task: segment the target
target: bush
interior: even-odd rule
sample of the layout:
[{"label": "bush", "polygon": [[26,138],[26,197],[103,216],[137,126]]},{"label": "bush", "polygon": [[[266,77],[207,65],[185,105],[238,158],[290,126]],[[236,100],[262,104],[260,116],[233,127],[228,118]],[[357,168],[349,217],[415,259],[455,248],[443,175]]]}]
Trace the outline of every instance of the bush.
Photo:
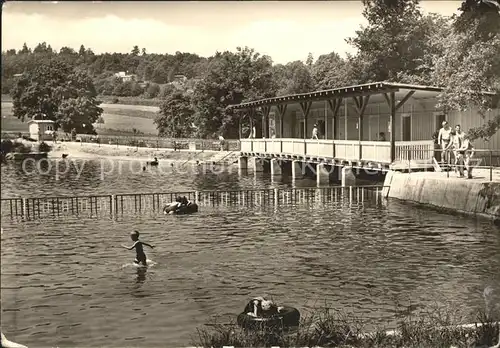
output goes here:
[{"label": "bush", "polygon": [[14,142],[12,147],[11,152],[20,153],[27,153],[31,152],[31,148],[20,142]]},{"label": "bush", "polygon": [[51,151],[51,147],[46,143],[45,142],[41,142],[38,147],[38,151],[41,152],[47,152]]},{"label": "bush", "polygon": [[2,153],[6,154],[11,152],[13,148],[13,143],[11,140],[5,139],[6,140],[2,140],[1,145],[1,149],[0,149]]},{"label": "bush", "polygon": [[362,320],[347,314],[333,311],[329,309],[321,309],[301,319],[299,329],[292,331],[278,328],[273,330],[248,331],[240,328],[234,323],[224,324],[214,323],[208,328],[199,328],[193,340],[194,346],[209,347],[233,346],[238,347],[268,347],[272,346],[291,347],[311,347],[315,346],[346,347],[368,347],[372,348],[399,347],[415,348],[419,347],[448,347],[453,346],[464,347],[491,346],[495,344],[499,334],[499,326],[483,315],[478,317],[479,323],[478,327],[461,327],[441,313],[430,313],[424,314],[419,318],[414,318],[409,315],[401,318],[398,325],[397,334],[391,334],[381,328],[377,330],[367,332]]}]

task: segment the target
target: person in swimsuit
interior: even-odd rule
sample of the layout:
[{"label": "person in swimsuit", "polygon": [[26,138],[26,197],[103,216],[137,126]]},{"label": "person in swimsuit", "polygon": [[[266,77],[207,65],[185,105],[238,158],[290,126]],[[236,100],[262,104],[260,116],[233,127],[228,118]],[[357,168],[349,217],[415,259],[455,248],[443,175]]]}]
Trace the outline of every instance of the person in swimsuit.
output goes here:
[{"label": "person in swimsuit", "polygon": [[451,136],[452,138],[451,131],[452,131],[447,121],[443,121],[442,126],[443,127],[439,130],[438,139],[438,143],[441,147],[442,151],[442,162],[444,163],[448,163],[449,158],[448,149],[450,147],[451,143]]},{"label": "person in swimsuit", "polygon": [[455,168],[455,172],[459,171],[458,170],[459,160],[460,155],[458,151],[458,150],[461,146],[464,138],[465,132],[461,131],[461,127],[460,125],[456,125],[454,135],[453,133],[452,138],[450,146],[452,147],[453,151]]},{"label": "person in swimsuit", "polygon": [[131,233],[131,238],[134,243],[131,247],[129,247],[122,245],[125,248],[129,250],[136,249],[136,258],[133,262],[137,264],[143,264],[141,265],[147,266],[147,260],[146,255],[143,249],[144,245],[149,247],[153,249],[155,247],[147,243],[139,241],[139,231],[135,231]]},{"label": "person in swimsuit", "polygon": [[460,163],[459,168],[459,173],[460,177],[464,177],[464,168],[467,172],[467,178],[472,180],[472,159],[474,155],[475,150],[473,145],[468,135],[464,133],[463,140],[461,146],[458,150],[459,162]]},{"label": "person in swimsuit", "polygon": [[271,317],[279,313],[282,307],[278,307],[272,300],[268,300],[262,297],[256,297],[249,302],[245,308],[244,311],[247,315],[255,317]]}]

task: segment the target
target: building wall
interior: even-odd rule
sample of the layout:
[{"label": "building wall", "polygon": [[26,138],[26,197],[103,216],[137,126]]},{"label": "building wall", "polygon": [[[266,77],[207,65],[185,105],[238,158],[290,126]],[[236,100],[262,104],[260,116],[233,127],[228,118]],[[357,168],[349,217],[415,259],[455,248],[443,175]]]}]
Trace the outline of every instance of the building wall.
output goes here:
[{"label": "building wall", "polygon": [[29,129],[30,137],[34,139],[39,140],[38,124],[34,123],[32,123],[29,125]]},{"label": "building wall", "polygon": [[[443,111],[436,107],[437,100],[433,98],[410,98],[396,113],[395,127],[396,131],[396,141],[403,141],[403,117],[408,116],[411,127],[411,141],[430,140],[434,132],[439,129],[441,120],[445,119],[453,126],[459,123],[465,132],[470,128],[480,126],[500,113],[500,108],[489,111],[484,119],[474,109],[463,112],[456,111],[448,112],[446,116]],[[307,133],[304,138],[311,139],[313,125],[319,121],[326,121],[326,139],[359,140],[358,121],[358,116],[351,100],[347,105],[343,102],[339,110],[334,135],[333,131],[333,113],[323,100],[312,104],[308,118]],[[389,125],[390,112],[389,107],[385,101],[375,101],[368,104],[363,117],[363,141],[377,141],[379,132],[384,132],[387,140],[390,140]],[[284,132],[282,137],[280,133],[279,115],[276,107],[272,107],[271,112],[275,113],[276,137],[291,138],[301,138],[301,124],[304,120],[303,114],[298,103],[288,105],[284,118]],[[498,132],[487,142],[480,140],[475,141],[476,148],[489,149],[500,149],[500,132]]]}]

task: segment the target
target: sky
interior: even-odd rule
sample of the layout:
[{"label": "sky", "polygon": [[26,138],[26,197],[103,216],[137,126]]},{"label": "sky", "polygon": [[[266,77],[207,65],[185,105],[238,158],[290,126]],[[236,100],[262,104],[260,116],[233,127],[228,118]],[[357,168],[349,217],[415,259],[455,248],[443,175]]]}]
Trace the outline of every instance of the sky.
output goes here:
[{"label": "sky", "polygon": [[[344,57],[346,52],[355,53],[354,49],[345,42],[345,38],[353,36],[358,28],[366,23],[362,15],[363,7],[361,1],[214,1],[158,2],[139,1],[135,2],[105,1],[83,2],[19,2],[6,0],[2,8],[2,51],[21,48],[24,42],[31,48],[44,41],[58,51],[64,45],[78,50],[81,44],[97,53],[112,52],[130,52],[135,44],[146,49],[148,53],[173,54],[177,51],[194,53],[207,57],[218,51],[234,51],[237,46],[254,48],[258,53],[270,55],[275,63],[285,63],[297,60],[305,60],[309,52],[316,58],[320,55],[334,51]],[[462,1],[429,1],[421,1],[421,6],[425,13],[432,12],[450,16],[456,12]]]}]

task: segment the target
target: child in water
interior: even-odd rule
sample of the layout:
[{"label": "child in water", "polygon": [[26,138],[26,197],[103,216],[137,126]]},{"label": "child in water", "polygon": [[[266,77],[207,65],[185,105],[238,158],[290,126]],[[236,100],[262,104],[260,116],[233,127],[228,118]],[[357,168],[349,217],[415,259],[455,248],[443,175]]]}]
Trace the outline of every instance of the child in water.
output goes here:
[{"label": "child in water", "polygon": [[131,233],[131,240],[135,242],[133,246],[129,247],[122,245],[125,248],[129,250],[136,249],[136,260],[133,262],[137,264],[142,263],[142,265],[147,266],[147,260],[146,255],[144,252],[143,247],[144,245],[149,247],[153,249],[155,247],[147,243],[139,241],[139,231],[135,230],[135,231]]}]

